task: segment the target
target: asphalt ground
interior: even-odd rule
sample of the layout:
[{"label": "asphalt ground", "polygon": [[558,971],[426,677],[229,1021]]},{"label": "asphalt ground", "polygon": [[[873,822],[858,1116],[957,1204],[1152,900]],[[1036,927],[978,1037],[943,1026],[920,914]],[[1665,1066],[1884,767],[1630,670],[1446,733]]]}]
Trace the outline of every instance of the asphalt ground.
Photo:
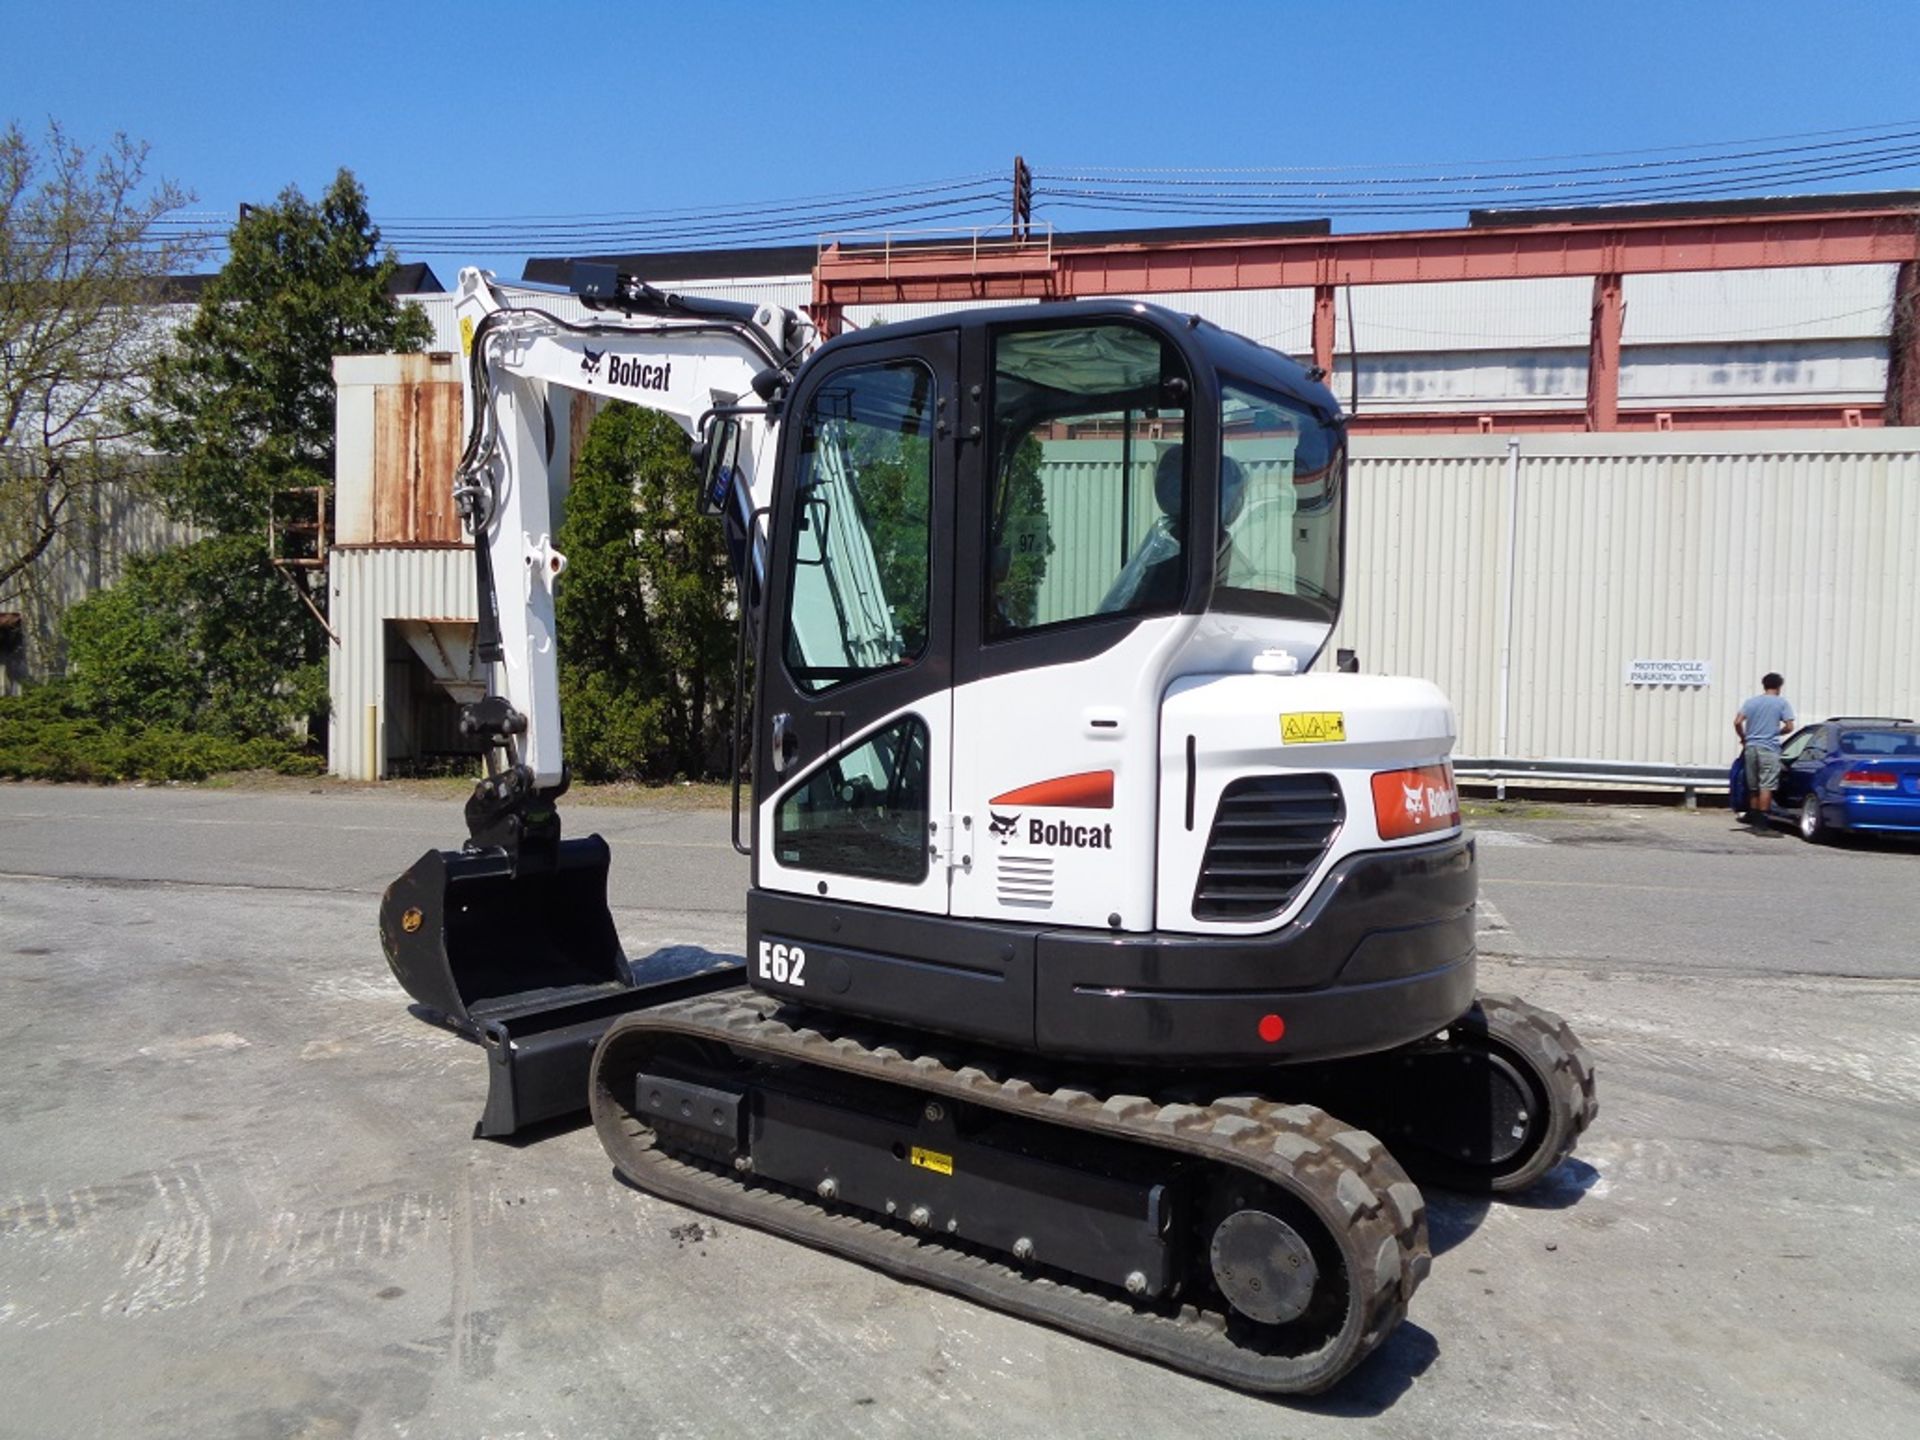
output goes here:
[{"label": "asphalt ground", "polygon": [[[521,1146],[469,1140],[485,1087],[478,1049],[412,1018],[381,960],[373,920],[379,890],[422,850],[458,834],[458,801],[389,791],[3,787],[0,809],[0,1435],[13,1436],[1037,1436],[1902,1436],[1920,1430],[1920,849],[1875,844],[1822,849],[1739,831],[1723,811],[1515,809],[1481,816],[1483,988],[1515,991],[1570,1017],[1600,1064],[1601,1115],[1577,1152],[1527,1204],[1495,1206],[1430,1192],[1435,1268],[1394,1339],[1330,1395],[1302,1404],[1253,1399],[652,1199],[618,1184],[590,1129],[563,1129]],[[683,944],[738,951],[745,866],[727,844],[725,813],[641,805],[573,807],[570,820],[613,841],[615,918],[632,955]]]}]

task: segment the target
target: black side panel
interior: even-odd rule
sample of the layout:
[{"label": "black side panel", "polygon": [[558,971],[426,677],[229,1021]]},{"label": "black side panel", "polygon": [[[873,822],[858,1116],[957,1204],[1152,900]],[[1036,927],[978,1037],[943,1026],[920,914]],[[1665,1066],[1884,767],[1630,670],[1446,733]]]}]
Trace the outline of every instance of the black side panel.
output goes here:
[{"label": "black side panel", "polygon": [[[1161,934],[1111,936],[1091,931],[1054,931],[1038,937],[1036,977],[1036,1038],[1048,1053],[1194,1063],[1251,1061],[1283,1063],[1371,1052],[1420,1039],[1463,1013],[1473,1000],[1476,879],[1472,841],[1458,837],[1437,844],[1357,855],[1335,866],[1297,920],[1269,934],[1215,939]],[[1280,1017],[1277,1036],[1260,1028],[1271,1015]]]},{"label": "black side panel", "polygon": [[[753,889],[748,896],[748,980],[755,988],[795,1000],[1029,1049],[1033,1045],[1035,929],[886,910]],[[792,981],[794,946],[803,951],[799,982]]]}]

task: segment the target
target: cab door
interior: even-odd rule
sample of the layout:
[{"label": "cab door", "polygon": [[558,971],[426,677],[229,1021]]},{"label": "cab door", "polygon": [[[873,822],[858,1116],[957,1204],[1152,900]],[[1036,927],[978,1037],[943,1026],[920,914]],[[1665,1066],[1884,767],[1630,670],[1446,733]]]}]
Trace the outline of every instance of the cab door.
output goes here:
[{"label": "cab door", "polygon": [[948,911],[948,867],[940,830],[950,809],[952,730],[953,443],[950,424],[958,347],[954,331],[942,331],[836,349],[809,366],[788,403],[773,516],[768,615],[758,675],[755,882],[763,890],[938,914]]}]

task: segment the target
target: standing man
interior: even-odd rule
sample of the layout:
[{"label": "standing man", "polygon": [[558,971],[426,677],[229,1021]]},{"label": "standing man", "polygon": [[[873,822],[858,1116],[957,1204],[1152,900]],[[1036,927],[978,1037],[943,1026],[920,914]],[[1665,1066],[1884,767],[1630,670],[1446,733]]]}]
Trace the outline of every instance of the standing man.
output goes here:
[{"label": "standing man", "polygon": [[1756,813],[1755,828],[1769,834],[1772,800],[1781,774],[1781,740],[1794,726],[1796,717],[1791,705],[1781,694],[1784,683],[1782,675],[1770,672],[1762,678],[1763,693],[1745,700],[1735,716],[1734,727],[1742,742],[1750,811]]}]

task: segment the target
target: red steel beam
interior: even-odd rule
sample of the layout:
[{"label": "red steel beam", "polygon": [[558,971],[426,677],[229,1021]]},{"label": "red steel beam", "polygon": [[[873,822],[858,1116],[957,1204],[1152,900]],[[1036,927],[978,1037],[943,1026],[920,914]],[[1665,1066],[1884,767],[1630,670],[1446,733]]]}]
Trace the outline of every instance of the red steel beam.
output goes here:
[{"label": "red steel beam", "polygon": [[1170,291],[1310,287],[1908,262],[1920,260],[1920,230],[1912,209],[1888,208],[1789,215],[1713,216],[1345,235],[1195,240],[1103,246],[1062,246],[975,264],[964,250],[824,250],[814,273],[815,302],[834,305],[976,300],[990,298],[1068,298]]},{"label": "red steel beam", "polygon": [[1920,262],[1908,262],[1902,265],[1897,275],[1889,347],[1889,365],[1886,405],[1888,423],[1898,425],[1920,425]]},{"label": "red steel beam", "polygon": [[1617,428],[1621,346],[1624,314],[1622,277],[1616,273],[1595,276],[1590,336],[1586,414],[1589,430],[1608,431]]},{"label": "red steel beam", "polygon": [[1332,285],[1316,285],[1314,292],[1314,307],[1312,319],[1312,345],[1313,363],[1325,373],[1331,374],[1333,368],[1336,330],[1335,291]]}]

